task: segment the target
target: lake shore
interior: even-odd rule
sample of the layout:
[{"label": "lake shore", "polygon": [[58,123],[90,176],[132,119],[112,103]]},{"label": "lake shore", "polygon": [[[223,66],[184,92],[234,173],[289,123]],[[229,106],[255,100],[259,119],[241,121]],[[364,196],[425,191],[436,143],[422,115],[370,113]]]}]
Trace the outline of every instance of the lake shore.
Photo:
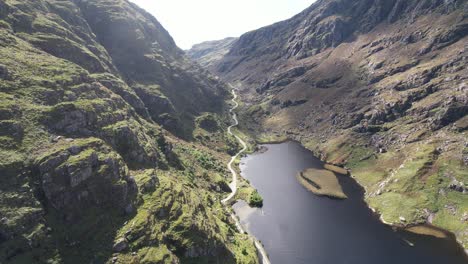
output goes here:
[{"label": "lake shore", "polygon": [[[311,167],[322,172],[324,164],[315,158],[311,153],[296,142],[287,142],[283,144],[267,144],[268,151],[263,153],[256,153],[245,157],[241,164],[242,176],[256,186],[264,199],[264,209],[251,210],[242,220],[264,244],[273,261],[277,263],[283,263],[281,255],[297,258],[298,262],[314,259],[315,263],[327,263],[316,258],[326,255],[332,259],[341,257],[334,256],[332,252],[321,253],[306,245],[313,245],[315,240],[323,235],[327,237],[327,243],[319,247],[325,251],[343,243],[349,245],[344,236],[354,241],[352,249],[346,250],[348,256],[355,255],[369,260],[374,259],[387,258],[381,263],[399,263],[397,262],[387,262],[393,257],[387,256],[388,248],[396,247],[395,259],[402,260],[408,258],[414,260],[419,260],[425,263],[443,263],[439,261],[434,262],[429,256],[435,254],[440,250],[433,250],[435,245],[441,245],[442,256],[449,256],[450,263],[466,263],[460,260],[460,251],[448,239],[432,238],[407,232],[401,229],[382,224],[378,219],[377,214],[372,213],[366,203],[362,200],[364,191],[351,177],[336,176],[349,199],[338,201],[334,199],[324,199],[312,194],[296,181],[297,171],[304,171]],[[363,251],[372,246],[378,251],[383,251],[370,257]],[[352,239],[356,233],[361,234],[359,239]],[[364,261],[360,263],[375,263],[375,261]],[[346,219],[346,225],[339,224]],[[306,235],[310,232],[315,235]],[[285,231],[290,234],[286,236]],[[293,261],[287,263],[297,263]]]},{"label": "lake shore", "polygon": [[[301,142],[301,139],[295,139],[287,136],[283,136],[279,135],[269,136],[265,134],[261,134],[262,139],[255,139],[255,143],[260,145],[267,144],[279,144],[284,143],[289,141],[296,142],[313,153],[315,157],[316,157],[325,162],[322,155],[318,152],[308,147]],[[369,203],[365,198],[364,200],[367,206],[380,220],[384,224],[400,230],[402,230],[405,228],[413,226],[418,226],[422,225],[419,223],[408,221],[404,222],[400,221],[389,221],[383,217],[383,213],[377,210],[372,206]],[[346,175],[350,176],[364,191],[364,197],[369,192],[368,188],[359,181],[351,171],[345,168],[341,167],[342,164],[337,164],[325,163],[324,167],[332,171]],[[463,242],[453,233],[449,230],[442,228],[438,226],[433,226],[443,231],[447,234],[449,234],[446,239],[449,239],[451,236],[456,242],[457,246],[461,248],[465,253],[466,257],[468,261],[468,248],[463,248]]]}]

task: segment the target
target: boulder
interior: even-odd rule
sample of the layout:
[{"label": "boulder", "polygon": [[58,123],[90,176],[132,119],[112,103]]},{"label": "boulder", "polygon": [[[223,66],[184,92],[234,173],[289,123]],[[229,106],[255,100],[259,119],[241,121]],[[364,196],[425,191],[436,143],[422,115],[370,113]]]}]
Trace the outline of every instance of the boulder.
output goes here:
[{"label": "boulder", "polygon": [[149,193],[154,192],[159,184],[159,180],[156,175],[151,175],[148,180],[143,183],[140,188],[142,193]]},{"label": "boulder", "polygon": [[127,239],[122,238],[118,240],[117,240],[113,246],[113,251],[116,252],[121,252],[127,249],[128,248],[128,244],[126,240]]},{"label": "boulder", "polygon": [[10,75],[8,68],[4,65],[0,64],[0,79],[6,80],[10,79],[11,76]]},{"label": "boulder", "polygon": [[454,191],[461,192],[465,192],[465,186],[463,182],[460,182],[456,180],[454,180],[449,184],[448,188]]}]

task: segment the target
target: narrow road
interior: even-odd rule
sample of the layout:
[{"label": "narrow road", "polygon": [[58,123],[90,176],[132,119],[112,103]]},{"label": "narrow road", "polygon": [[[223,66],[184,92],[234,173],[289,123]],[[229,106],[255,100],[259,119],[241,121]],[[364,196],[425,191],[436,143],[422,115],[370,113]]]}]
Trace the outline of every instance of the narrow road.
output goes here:
[{"label": "narrow road", "polygon": [[230,112],[234,121],[232,125],[228,127],[228,134],[233,136],[240,142],[243,147],[236,155],[232,156],[230,161],[227,166],[231,173],[232,177],[232,181],[229,185],[232,191],[230,195],[221,201],[224,203],[224,204],[231,200],[235,195],[237,192],[237,175],[236,171],[232,168],[232,165],[235,161],[239,155],[246,151],[247,147],[246,143],[239,137],[236,135],[232,133],[232,128],[238,125],[239,123],[235,112],[234,111],[239,105],[236,100],[237,99],[237,95],[234,89],[232,89],[233,98],[232,101],[234,105],[230,110]]},{"label": "narrow road", "polygon": [[[232,177],[232,181],[229,185],[231,189],[231,193],[224,199],[222,201],[223,204],[227,204],[237,193],[237,175],[236,171],[232,167],[232,165],[235,161],[239,155],[246,151],[247,147],[246,143],[239,137],[232,132],[232,128],[239,124],[235,110],[239,105],[237,101],[236,102],[237,96],[235,89],[231,85],[232,89],[231,91],[233,96],[232,102],[234,103],[234,106],[229,110],[231,114],[234,121],[232,125],[228,127],[228,134],[234,136],[243,147],[236,155],[232,156],[230,161],[227,166],[231,173]],[[251,235],[248,231],[244,230],[239,220],[234,213],[231,216],[233,220],[234,220],[239,232],[244,233],[244,232],[248,233],[251,238],[252,238],[255,245],[259,254],[261,255],[261,259],[263,264],[270,264],[267,254],[262,245],[255,237]]]}]

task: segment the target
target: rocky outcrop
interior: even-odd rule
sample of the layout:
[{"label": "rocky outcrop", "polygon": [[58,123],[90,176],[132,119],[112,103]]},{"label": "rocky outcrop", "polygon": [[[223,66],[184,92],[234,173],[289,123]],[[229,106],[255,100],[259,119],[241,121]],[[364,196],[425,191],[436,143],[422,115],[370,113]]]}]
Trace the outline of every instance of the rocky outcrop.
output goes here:
[{"label": "rocky outcrop", "polygon": [[102,74],[95,74],[91,76],[96,79],[96,81],[100,83],[104,86],[109,89],[113,92],[121,96],[126,102],[132,106],[139,115],[145,118],[149,118],[150,116],[147,109],[145,104],[142,100],[136,93],[133,89],[132,89],[122,80],[111,74],[106,73]]},{"label": "rocky outcrop", "polygon": [[114,152],[100,140],[90,138],[86,140],[75,139],[77,140],[64,139],[57,142],[58,148],[52,150],[35,161],[34,168],[38,175],[45,198],[44,203],[51,206],[64,215],[68,221],[73,221],[80,217],[80,212],[90,206],[96,206],[103,207],[111,205],[124,212],[127,207],[135,202],[137,191],[135,180],[128,173],[128,169],[120,156]]},{"label": "rocky outcrop", "polygon": [[119,240],[114,244],[113,249],[116,252],[121,252],[128,248],[128,243],[125,239],[121,239]]},{"label": "rocky outcrop", "polygon": [[277,87],[282,87],[286,86],[290,84],[294,81],[294,79],[299,77],[306,73],[308,69],[305,67],[299,66],[301,67],[295,67],[291,69],[289,69],[284,72],[278,73],[271,77],[264,83],[258,88],[255,90],[259,93],[262,93],[270,89],[273,89]]},{"label": "rocky outcrop", "polygon": [[209,41],[202,43],[194,45],[191,49],[187,51],[187,55],[194,60],[196,60],[199,64],[205,68],[210,69],[215,66],[218,60],[222,59],[222,57],[228,53],[232,45],[238,38],[225,38],[225,39],[214,41]]},{"label": "rocky outcrop", "polygon": [[[289,58],[294,57],[300,59],[315,55],[329,47],[335,47],[344,42],[353,35],[361,33],[367,33],[381,23],[395,22],[399,19],[410,16],[414,19],[420,16],[437,9],[441,12],[448,12],[453,11],[461,6],[463,1],[455,1],[445,2],[429,0],[425,1],[400,1],[396,0],[388,1],[336,1],[324,0],[318,2],[291,19],[245,34],[237,41],[233,45],[228,55],[223,58],[222,68],[226,67],[226,62],[237,56],[247,56],[254,53],[258,56],[274,58],[278,56]],[[463,32],[463,26],[455,26],[457,32]],[[464,35],[455,33],[454,35],[462,36]],[[234,63],[239,60],[235,58]]]}]

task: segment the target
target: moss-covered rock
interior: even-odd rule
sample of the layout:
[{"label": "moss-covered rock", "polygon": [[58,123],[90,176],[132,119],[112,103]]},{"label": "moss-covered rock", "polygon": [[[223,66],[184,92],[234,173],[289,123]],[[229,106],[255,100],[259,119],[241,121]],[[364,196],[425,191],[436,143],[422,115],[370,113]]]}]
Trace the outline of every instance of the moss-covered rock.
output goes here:
[{"label": "moss-covered rock", "polygon": [[33,165],[41,184],[41,188],[46,200],[42,202],[51,206],[71,221],[80,215],[80,210],[90,206],[102,206],[111,205],[122,210],[133,206],[137,192],[135,181],[128,173],[128,169],[120,156],[98,139],[88,138],[90,139],[60,140],[46,153],[37,158]]}]

